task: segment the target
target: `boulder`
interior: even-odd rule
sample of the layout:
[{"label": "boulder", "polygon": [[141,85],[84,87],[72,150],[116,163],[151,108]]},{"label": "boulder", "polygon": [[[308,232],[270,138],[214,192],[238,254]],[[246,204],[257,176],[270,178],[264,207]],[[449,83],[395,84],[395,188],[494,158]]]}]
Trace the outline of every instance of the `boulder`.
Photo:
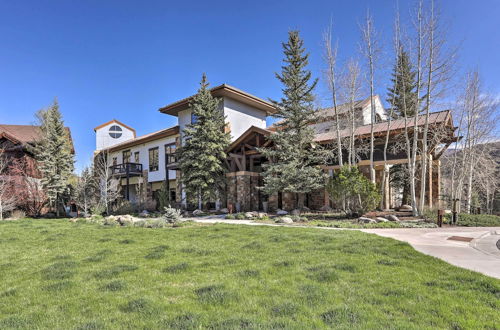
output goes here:
[{"label": "boulder", "polygon": [[321,211],[329,212],[333,210],[329,205],[324,205],[324,206],[320,208],[320,212]]},{"label": "boulder", "polygon": [[105,218],[108,220],[113,221],[117,221],[117,217],[113,215],[111,215]]},{"label": "boulder", "polygon": [[289,224],[293,223],[293,220],[289,217],[282,217],[278,219],[279,224],[280,223],[284,223]]},{"label": "boulder", "polygon": [[195,210],[191,213],[195,216],[200,216],[204,214],[205,213],[201,210],[197,209]]},{"label": "boulder", "polygon": [[263,212],[259,212],[257,216],[259,217],[257,218],[263,218],[269,215],[266,214],[268,213]]},{"label": "boulder", "polygon": [[394,215],[393,215],[389,214],[391,215],[387,215],[384,217],[390,221],[397,222],[395,221],[400,221],[398,217]]},{"label": "boulder", "polygon": [[286,211],[278,209],[276,213],[278,215],[286,215],[289,213]]},{"label": "boulder", "polygon": [[376,222],[389,222],[389,220],[383,217],[376,217]]},{"label": "boulder", "polygon": [[228,214],[229,212],[230,211],[226,208],[223,208],[218,211],[223,214]]},{"label": "boulder", "polygon": [[250,219],[254,217],[255,217],[254,213],[252,212],[245,212],[245,218]]},{"label": "boulder", "polygon": [[291,211],[291,215],[300,215],[301,213],[300,209],[295,209]]},{"label": "boulder", "polygon": [[367,224],[370,223],[377,223],[377,221],[373,219],[365,217],[359,217],[358,220],[358,222]]},{"label": "boulder", "polygon": [[408,205],[404,204],[406,205],[400,205],[402,206],[398,209],[401,211],[411,211],[413,210],[412,206]]}]

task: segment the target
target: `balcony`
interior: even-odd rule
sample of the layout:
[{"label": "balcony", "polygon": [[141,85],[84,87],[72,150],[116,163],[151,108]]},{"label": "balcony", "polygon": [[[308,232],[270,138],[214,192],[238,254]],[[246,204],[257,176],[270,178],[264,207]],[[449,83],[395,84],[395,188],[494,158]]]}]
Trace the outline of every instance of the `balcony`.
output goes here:
[{"label": "balcony", "polygon": [[114,165],[110,167],[111,171],[111,175],[116,176],[136,176],[141,175],[143,174],[142,169],[142,164],[138,163],[123,163],[125,164],[120,164]]},{"label": "balcony", "polygon": [[177,156],[178,155],[174,152],[172,153],[167,153],[166,156],[166,165],[167,169],[172,170],[178,169]]}]

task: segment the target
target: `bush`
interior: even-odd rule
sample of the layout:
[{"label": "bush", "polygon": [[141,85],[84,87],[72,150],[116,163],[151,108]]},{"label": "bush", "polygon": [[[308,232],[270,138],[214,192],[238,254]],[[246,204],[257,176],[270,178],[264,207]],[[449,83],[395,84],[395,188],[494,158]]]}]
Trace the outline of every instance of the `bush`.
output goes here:
[{"label": "bush", "polygon": [[167,224],[168,223],[175,224],[181,220],[181,211],[172,207],[168,206],[169,207],[164,207],[164,211],[163,218]]},{"label": "bush", "polygon": [[231,219],[231,220],[235,219],[235,215],[233,214],[227,214],[225,217],[225,219]]},{"label": "bush", "polygon": [[116,206],[114,213],[118,215],[130,214],[135,213],[136,209],[134,205],[129,201],[125,200],[126,201],[122,201],[119,205]]},{"label": "bush", "polygon": [[[500,226],[500,216],[484,214],[470,214],[460,213],[458,215],[457,226],[476,227],[474,226],[481,227],[490,227]],[[448,222],[451,222],[451,216],[449,213],[447,216]]]},{"label": "bush", "polygon": [[105,213],[106,211],[106,206],[104,204],[100,203],[97,204],[91,207],[91,214],[96,215],[101,215]]},{"label": "bush", "polygon": [[238,220],[245,220],[246,218],[244,213],[238,213],[235,215],[235,219]]},{"label": "bush", "polygon": [[333,199],[337,207],[342,209],[349,214],[362,214],[375,209],[378,205],[381,199],[380,193],[375,185],[361,173],[357,167],[343,166],[339,172],[335,172],[334,176],[330,178],[327,187],[328,193]]},{"label": "bush", "polygon": [[22,210],[15,210],[11,212],[10,217],[12,219],[21,219],[26,217],[26,213]]}]

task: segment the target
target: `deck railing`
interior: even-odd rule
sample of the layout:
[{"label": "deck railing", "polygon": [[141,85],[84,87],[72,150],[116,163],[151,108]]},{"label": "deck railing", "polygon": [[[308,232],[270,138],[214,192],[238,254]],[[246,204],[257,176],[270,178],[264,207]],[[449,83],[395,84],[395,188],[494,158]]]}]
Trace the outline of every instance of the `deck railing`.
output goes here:
[{"label": "deck railing", "polygon": [[138,163],[126,163],[122,164],[118,164],[110,166],[112,176],[113,175],[142,175],[142,164]]}]

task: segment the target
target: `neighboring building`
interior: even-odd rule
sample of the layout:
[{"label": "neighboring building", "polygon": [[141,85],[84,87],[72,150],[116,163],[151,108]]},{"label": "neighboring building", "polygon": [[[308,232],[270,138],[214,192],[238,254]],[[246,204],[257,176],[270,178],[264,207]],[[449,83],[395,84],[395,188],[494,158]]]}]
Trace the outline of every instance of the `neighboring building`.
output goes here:
[{"label": "neighboring building", "polygon": [[[42,139],[42,133],[39,126],[25,125],[10,125],[0,124],[0,151],[7,160],[7,164],[0,175],[8,176],[9,186],[17,196],[24,194],[21,202],[33,207],[25,207],[27,214],[37,208],[33,204],[38,204],[42,206],[44,202],[40,200],[41,192],[41,174],[38,169],[38,164],[34,154],[34,146]],[[70,129],[66,128],[69,136],[72,150],[74,152]],[[21,204],[17,207],[23,207]]]},{"label": "neighboring building", "polygon": [[[135,137],[135,130],[116,120],[108,122],[95,128],[96,136],[96,152],[105,152],[113,175],[121,179],[124,197],[136,203],[142,191],[148,199],[154,199],[156,191],[166,184],[170,192],[171,199],[185,205],[186,199],[178,180],[181,174],[177,166],[175,151],[181,144],[184,127],[192,121],[191,111],[188,106],[192,96],[161,108],[159,112],[178,117],[178,125],[173,127],[139,137]],[[211,89],[212,96],[221,97],[220,108],[226,117],[227,127],[231,134],[231,145],[227,148],[229,169],[226,194],[222,199],[222,205],[232,204],[236,210],[261,210],[266,202],[270,210],[281,209],[291,210],[297,206],[297,195],[292,193],[280,193],[267,197],[258,187],[262,185],[262,165],[268,160],[258,152],[258,147],[267,146],[271,142],[266,138],[277,129],[273,126],[266,128],[266,118],[277,111],[274,104],[225,84]],[[375,144],[375,167],[377,182],[381,180],[384,163],[382,156],[383,143],[387,128],[387,115],[379,97],[375,95],[375,122],[374,126]],[[319,110],[319,120],[312,125],[316,134],[315,141],[326,146],[331,146],[336,138],[334,109],[328,108]],[[440,186],[440,163],[439,158],[442,153],[437,144],[430,146],[430,168],[426,195],[428,205],[439,202]],[[371,103],[370,98],[354,102],[354,113],[357,120],[354,134],[359,144],[369,138],[371,129]],[[430,130],[438,129],[447,135],[440,143],[450,143],[455,140],[453,123],[451,117],[451,112],[431,113],[430,120]],[[329,199],[324,189],[306,195],[306,205],[312,209],[318,209],[329,204]],[[350,136],[351,131],[347,124],[350,110],[347,104],[337,106],[340,122],[342,138]],[[404,120],[392,120],[391,127],[391,145],[397,143],[397,136],[404,128]],[[402,152],[388,155],[388,165],[406,163],[406,155]],[[369,160],[365,156],[358,164],[362,172],[369,176]],[[394,193],[389,192],[385,201],[385,207],[395,206]],[[325,171],[335,170],[339,165],[332,164],[324,167]],[[408,119],[408,130],[413,131],[413,120]],[[418,126],[424,125],[424,116],[418,119]]]}]

